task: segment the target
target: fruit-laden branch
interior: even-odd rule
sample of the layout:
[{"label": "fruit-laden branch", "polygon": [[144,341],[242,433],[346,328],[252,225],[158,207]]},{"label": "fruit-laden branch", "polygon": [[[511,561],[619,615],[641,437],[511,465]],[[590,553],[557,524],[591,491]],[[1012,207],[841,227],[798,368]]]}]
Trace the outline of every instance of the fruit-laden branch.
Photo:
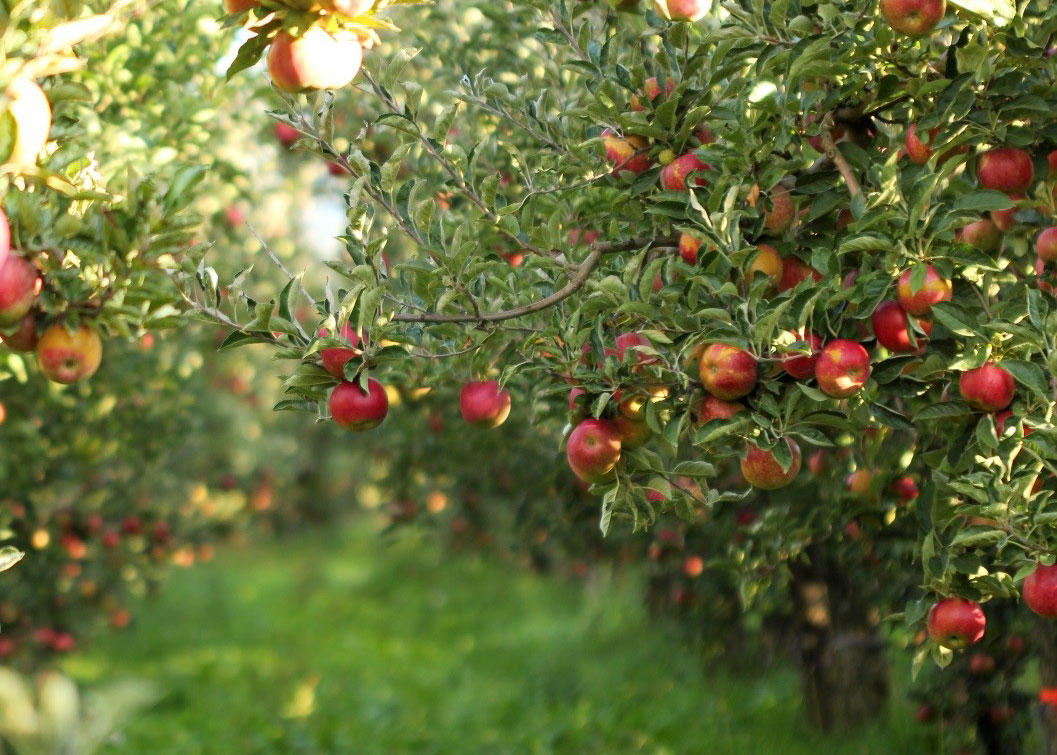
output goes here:
[{"label": "fruit-laden branch", "polygon": [[547,309],[566,299],[583,287],[591,273],[604,255],[643,247],[668,246],[679,243],[677,237],[663,237],[652,239],[639,238],[620,242],[597,242],[592,244],[590,252],[583,262],[575,268],[567,284],[549,296],[527,305],[497,312],[474,314],[465,313],[447,314],[425,313],[411,313],[397,314],[391,319],[397,322],[450,323],[498,322],[517,318]]},{"label": "fruit-laden branch", "polygon": [[821,125],[821,140],[827,157],[834,163],[841,175],[848,189],[849,193],[853,199],[861,193],[861,189],[851,167],[837,147],[832,133],[835,125],[834,112],[828,112],[823,118]]}]

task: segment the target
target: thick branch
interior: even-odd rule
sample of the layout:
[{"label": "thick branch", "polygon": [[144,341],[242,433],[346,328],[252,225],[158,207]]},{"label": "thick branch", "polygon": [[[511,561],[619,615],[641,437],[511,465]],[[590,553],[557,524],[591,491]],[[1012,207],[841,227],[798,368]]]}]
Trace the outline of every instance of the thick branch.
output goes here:
[{"label": "thick branch", "polygon": [[841,175],[848,189],[849,193],[853,199],[862,193],[857,179],[851,167],[837,147],[832,134],[834,126],[834,114],[830,112],[824,116],[821,126],[821,140],[827,157],[834,163]]},{"label": "thick branch", "polygon": [[396,322],[449,323],[476,323],[497,322],[513,319],[541,311],[555,305],[568,298],[583,287],[590,275],[604,255],[646,246],[662,246],[677,243],[673,236],[654,239],[633,239],[622,242],[593,243],[590,253],[581,264],[576,267],[567,284],[556,292],[533,303],[507,310],[476,315],[460,313],[450,314],[416,313],[396,314],[392,319]]}]

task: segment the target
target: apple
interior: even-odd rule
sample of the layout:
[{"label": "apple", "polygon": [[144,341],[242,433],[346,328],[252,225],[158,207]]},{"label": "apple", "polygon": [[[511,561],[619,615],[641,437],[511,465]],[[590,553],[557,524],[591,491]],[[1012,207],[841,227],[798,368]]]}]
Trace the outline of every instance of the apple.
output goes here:
[{"label": "apple", "polygon": [[750,284],[758,273],[765,275],[771,279],[771,287],[777,289],[780,285],[784,271],[784,263],[778,251],[771,245],[764,243],[758,245],[758,251],[752,261],[746,269],[745,277]]},{"label": "apple", "polygon": [[933,707],[927,704],[921,704],[915,712],[915,719],[922,723],[930,723],[934,721],[936,717],[935,710]]},{"label": "apple", "polygon": [[691,578],[699,577],[704,571],[705,563],[701,556],[691,555],[684,560],[683,566],[683,570],[686,575]]},{"label": "apple", "polygon": [[793,352],[782,357],[781,365],[785,372],[797,379],[805,380],[813,377],[818,353],[822,346],[822,340],[815,334],[807,330],[800,333],[787,333],[796,342],[804,342],[805,346],[800,350],[811,352],[807,354],[799,354]]},{"label": "apple", "polygon": [[1030,187],[1034,177],[1034,168],[1030,155],[1021,149],[1006,147],[997,147],[989,150],[980,156],[977,168],[979,183],[985,188],[1009,194],[1023,193]]},{"label": "apple", "polygon": [[1036,239],[1035,246],[1037,257],[1045,263],[1050,263],[1057,262],[1057,227],[1052,226],[1044,229],[1040,232]]},{"label": "apple", "polygon": [[652,432],[646,421],[633,419],[623,414],[619,414],[611,421],[618,433],[622,448],[634,449],[639,448],[647,443],[652,436]]},{"label": "apple", "polygon": [[524,253],[520,252],[499,252],[499,256],[505,260],[511,267],[516,268],[520,267],[524,260]]},{"label": "apple", "polygon": [[63,384],[71,384],[91,377],[100,367],[102,356],[102,341],[97,330],[84,324],[72,332],[60,323],[54,323],[45,329],[37,343],[36,352],[41,371],[50,380]]},{"label": "apple", "polygon": [[267,56],[268,69],[274,85],[282,92],[296,93],[327,89],[338,89],[347,85],[357,76],[362,63],[363,49],[359,39],[343,38],[337,39],[319,27],[313,25],[301,37],[295,37],[285,31],[280,31],[273,40]]},{"label": "apple", "polygon": [[1012,402],[1015,392],[1015,382],[1013,376],[1007,371],[993,362],[987,362],[981,367],[963,372],[959,378],[959,393],[972,407],[988,412],[996,412],[1006,408]]},{"label": "apple", "polygon": [[2,267],[8,256],[10,251],[10,226],[6,214],[0,208],[0,267]]},{"label": "apple", "polygon": [[821,391],[827,395],[836,398],[845,398],[855,394],[863,387],[869,378],[871,370],[869,354],[861,344],[851,340],[839,339],[830,342],[823,347],[815,366],[815,376]]},{"label": "apple", "polygon": [[874,472],[868,469],[858,469],[850,474],[846,479],[845,483],[848,490],[851,495],[858,498],[865,498],[872,497],[872,488],[874,476]]},{"label": "apple", "polygon": [[[994,418],[998,435],[1000,436],[1004,434],[1007,422],[1013,416],[1011,410],[1006,410],[995,413]],[[1024,427],[1024,436],[1026,437],[1033,433],[1034,429],[1026,425]]]},{"label": "apple", "polygon": [[946,0],[880,0],[879,6],[881,14],[890,27],[899,32],[912,37],[922,36],[932,31],[944,17],[946,6]]},{"label": "apple", "polygon": [[[808,141],[816,152],[822,153],[826,151],[822,142],[821,133],[808,137]],[[831,133],[835,142],[842,140],[846,136],[844,127],[838,123],[835,123]],[[806,116],[803,121],[804,129],[821,120],[819,115],[813,113]]]},{"label": "apple", "polygon": [[338,161],[328,160],[327,165],[327,171],[331,176],[338,177],[350,175],[351,171]]},{"label": "apple", "polygon": [[35,166],[39,155],[46,145],[51,127],[51,110],[50,105],[43,91],[33,80],[18,78],[11,82],[5,92],[7,99],[7,118],[13,129],[10,140],[4,146],[11,147],[6,153],[0,152],[0,165],[10,165],[18,167]]},{"label": "apple", "polygon": [[[344,378],[344,367],[349,361],[362,355],[362,350],[358,348],[363,342],[359,334],[355,331],[350,323],[345,323],[340,329],[341,338],[349,343],[350,347],[332,347],[320,349],[320,355],[323,366],[326,371],[338,378]],[[320,329],[320,335],[325,337],[329,334],[326,329]]]},{"label": "apple", "polygon": [[511,400],[509,392],[501,389],[496,380],[472,381],[465,384],[460,392],[460,408],[463,419],[469,424],[486,428],[494,428],[502,425],[509,415],[511,407]]},{"label": "apple", "polygon": [[568,402],[569,410],[574,412],[580,410],[581,408],[578,401],[579,397],[586,395],[586,391],[582,388],[578,387],[572,387],[568,396]]},{"label": "apple", "polygon": [[738,347],[725,344],[715,343],[707,346],[702,353],[699,362],[699,376],[706,390],[715,397],[726,400],[738,399],[751,393],[758,380],[758,370],[756,358],[748,352]]},{"label": "apple", "polygon": [[573,430],[568,439],[567,446],[567,458],[571,469],[578,478],[588,483],[598,482],[611,473],[621,458],[621,442],[619,430],[609,420],[592,418],[581,421]]},{"label": "apple", "polygon": [[701,19],[707,14],[711,7],[711,0],[654,0],[654,8],[659,15],[669,20],[679,22],[693,22]]},{"label": "apple", "polygon": [[823,476],[829,470],[829,460],[825,450],[820,449],[811,454],[808,460],[808,467],[811,474],[817,477]]},{"label": "apple", "polygon": [[1057,618],[1057,565],[1048,566],[1040,563],[1033,572],[1024,579],[1022,587],[1022,596],[1029,609],[1038,615],[1045,618]]},{"label": "apple", "polygon": [[788,469],[783,469],[772,451],[763,449],[750,441],[746,446],[746,454],[740,464],[742,474],[752,487],[767,490],[775,490],[786,486],[794,480],[801,468],[801,452],[796,442],[788,438],[783,439],[788,446],[792,456],[792,460]]},{"label": "apple", "polygon": [[573,228],[568,231],[568,236],[570,244],[574,246],[579,244],[590,245],[596,242],[600,237],[600,233],[595,230],[587,230],[579,228]]},{"label": "apple", "polygon": [[289,148],[295,144],[301,136],[300,132],[291,125],[281,122],[276,122],[274,130],[276,137],[282,146]]},{"label": "apple", "polygon": [[928,142],[923,141],[918,135],[916,124],[911,124],[907,130],[905,137],[905,150],[907,155],[912,162],[918,165],[922,165],[926,164],[931,156],[933,151],[930,145],[933,143],[938,132],[938,128],[930,129],[928,133]]},{"label": "apple", "polygon": [[699,144],[704,145],[715,143],[716,138],[710,127],[707,125],[701,125],[694,133],[694,137],[698,140]]},{"label": "apple", "polygon": [[624,362],[629,355],[636,366],[656,364],[659,357],[642,352],[639,347],[652,348],[650,340],[639,333],[624,333],[615,339],[617,361]]},{"label": "apple", "polygon": [[953,293],[951,282],[941,277],[932,265],[927,265],[925,278],[920,288],[915,291],[911,283],[912,269],[908,269],[902,273],[898,280],[897,291],[899,303],[907,313],[918,316],[927,315],[934,304],[951,300]]},{"label": "apple", "polygon": [[[693,172],[708,171],[712,170],[712,166],[702,161],[692,150],[680,156],[663,168],[660,175],[660,183],[662,188],[667,191],[688,191],[687,177]],[[707,186],[707,180],[699,175],[694,178],[694,186]]]},{"label": "apple", "polygon": [[28,313],[20,321],[16,329],[5,334],[0,331],[0,343],[15,351],[24,352],[31,352],[35,350],[38,339],[36,318],[33,313]]},{"label": "apple", "polygon": [[879,303],[871,318],[874,333],[879,343],[890,351],[897,353],[908,353],[923,350],[932,329],[931,321],[918,318],[917,323],[925,335],[912,333],[906,312],[898,302],[890,300]]},{"label": "apple", "polygon": [[224,6],[226,13],[231,14],[241,13],[259,6],[258,0],[224,0]]},{"label": "apple", "polygon": [[970,657],[969,667],[970,673],[975,676],[988,676],[994,673],[996,666],[996,662],[994,657],[986,653],[975,653]]},{"label": "apple", "polygon": [[746,407],[740,402],[724,400],[710,394],[705,394],[701,399],[696,408],[696,413],[695,425],[699,427],[708,422],[719,419],[723,420],[729,419],[739,412],[745,411]]},{"label": "apple", "polygon": [[339,384],[330,395],[329,406],[332,417],[337,425],[348,430],[358,432],[375,428],[385,420],[389,409],[389,400],[385,389],[380,382],[373,378],[369,378],[366,391],[356,382],[345,381]]},{"label": "apple", "polygon": [[767,230],[773,233],[781,233],[790,226],[796,214],[796,206],[788,189],[780,184],[772,189],[768,198],[770,202],[770,209],[764,209],[764,225]]},{"label": "apple", "polygon": [[[670,95],[677,84],[671,79],[666,79],[663,91],[658,81],[657,77],[650,77],[644,81],[644,92],[652,104],[663,92],[665,96]],[[637,111],[641,111],[646,108],[640,103],[638,96],[633,96],[630,105],[632,110]]]},{"label": "apple", "polygon": [[889,484],[889,490],[904,502],[909,502],[916,499],[920,493],[918,486],[914,480],[908,476],[903,476]]},{"label": "apple", "polygon": [[28,313],[41,288],[42,282],[36,269],[31,262],[18,255],[8,255],[0,269],[0,327],[11,326],[21,321]]},{"label": "apple", "polygon": [[986,621],[983,611],[977,603],[963,598],[953,597],[941,600],[932,606],[928,614],[927,623],[928,633],[932,640],[943,647],[950,649],[962,649],[979,641],[984,635]]},{"label": "apple", "polygon": [[982,251],[991,252],[998,250],[1002,240],[1002,233],[990,218],[984,218],[966,225],[957,232],[956,237]]},{"label": "apple", "polygon": [[622,137],[611,129],[606,129],[602,134],[607,162],[613,165],[612,173],[615,177],[625,170],[637,175],[645,172],[651,168],[653,163],[646,151],[649,147],[649,141],[643,137],[634,135]]},{"label": "apple", "polygon": [[688,265],[696,265],[698,261],[700,248],[702,244],[702,239],[688,233],[683,232],[680,236],[678,249],[682,258]]},{"label": "apple", "polygon": [[793,289],[801,283],[810,279],[817,282],[822,280],[822,274],[811,266],[805,264],[798,258],[794,256],[781,258],[781,276],[777,288],[780,293]]},{"label": "apple", "polygon": [[1014,634],[1008,636],[1005,643],[1006,650],[1015,655],[1019,655],[1025,651],[1025,641],[1021,636]]},{"label": "apple", "polygon": [[[1015,206],[1005,210],[993,210],[988,214],[998,230],[1004,233],[1013,229],[1017,223],[1015,216],[1019,209]],[[1025,198],[1023,194],[1010,195],[1010,199],[1014,201],[1019,201]]]}]

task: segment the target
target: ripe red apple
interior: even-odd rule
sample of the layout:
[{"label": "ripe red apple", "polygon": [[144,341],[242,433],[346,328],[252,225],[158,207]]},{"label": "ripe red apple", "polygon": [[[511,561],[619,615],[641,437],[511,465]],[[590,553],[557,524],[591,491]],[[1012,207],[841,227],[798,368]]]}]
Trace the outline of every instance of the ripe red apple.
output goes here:
[{"label": "ripe red apple", "polygon": [[611,422],[618,432],[622,448],[635,449],[645,445],[652,436],[652,431],[645,420],[637,420],[622,414],[618,414]]},{"label": "ripe red apple", "polygon": [[821,391],[834,398],[846,398],[858,392],[868,381],[871,371],[869,354],[861,344],[849,340],[839,339],[830,342],[823,347],[815,366],[815,376]]},{"label": "ripe red apple", "polygon": [[1044,229],[1040,232],[1036,239],[1035,246],[1037,257],[1045,263],[1050,263],[1057,262],[1057,227],[1052,226]]},{"label": "ripe red apple", "polygon": [[[1015,216],[1019,209],[1015,206],[1005,210],[993,210],[988,214],[998,230],[1004,233],[1010,231],[1015,227],[1017,222]],[[1010,195],[1010,200],[1019,201],[1024,199],[1024,195],[1020,194]]]},{"label": "ripe red apple", "polygon": [[687,264],[692,265],[698,264],[699,251],[703,240],[685,232],[681,234],[679,242],[679,251],[682,258]]},{"label": "ripe red apple", "polygon": [[644,352],[638,347],[653,348],[649,339],[639,333],[627,333],[619,335],[615,340],[617,361],[625,362],[627,358],[638,366],[654,364],[658,362],[658,357]]},{"label": "ripe red apple", "polygon": [[742,474],[749,483],[754,487],[766,490],[774,490],[784,487],[792,482],[800,471],[801,465],[801,452],[795,441],[785,437],[786,442],[792,455],[792,462],[788,469],[783,469],[772,451],[768,449],[763,449],[751,442],[746,444],[746,454],[740,465]]},{"label": "ripe red apple", "polygon": [[1049,566],[1040,563],[1033,572],[1024,579],[1022,587],[1022,596],[1029,609],[1038,615],[1045,618],[1057,618],[1057,565]]},{"label": "ripe red apple", "polygon": [[1021,149],[1006,147],[997,147],[989,150],[980,156],[977,170],[979,182],[982,187],[1009,194],[1023,193],[1030,187],[1034,177],[1034,168],[1030,155]]},{"label": "ripe red apple", "polygon": [[850,494],[855,497],[862,498],[872,497],[872,488],[874,477],[874,471],[867,469],[858,469],[849,475],[845,482],[847,488]]},{"label": "ripe red apple", "polygon": [[979,641],[984,635],[986,621],[983,611],[977,603],[963,598],[954,597],[941,600],[931,607],[927,620],[928,633],[932,640],[943,647],[950,649],[962,649]]},{"label": "ripe red apple", "polygon": [[996,666],[995,658],[989,654],[985,653],[975,653],[970,657],[969,667],[970,673],[976,676],[988,676],[994,673]]},{"label": "ripe red apple", "polygon": [[828,456],[825,450],[820,449],[811,454],[808,460],[808,464],[809,470],[814,476],[819,477],[823,476],[829,469],[829,461]]},{"label": "ripe red apple", "polygon": [[912,269],[908,269],[901,274],[897,286],[897,292],[900,304],[907,313],[919,316],[928,314],[934,304],[951,300],[953,294],[951,282],[942,278],[932,265],[928,265],[926,271],[924,282],[917,291],[913,290],[911,282]]},{"label": "ripe red apple", "polygon": [[938,128],[930,129],[927,135],[928,142],[922,140],[919,136],[916,124],[911,124],[907,130],[905,138],[905,150],[907,155],[912,162],[918,165],[923,165],[927,163],[933,152],[931,145],[935,138],[938,132]]},{"label": "ripe red apple", "polygon": [[877,341],[890,351],[897,353],[908,353],[922,350],[927,342],[928,337],[931,333],[932,325],[931,321],[919,318],[917,322],[926,335],[913,334],[915,337],[913,342],[907,313],[897,301],[888,300],[879,304],[872,315],[872,325]]},{"label": "ripe red apple", "polygon": [[946,4],[945,0],[880,0],[880,11],[885,20],[894,30],[912,37],[922,36],[933,30],[944,17]]},{"label": "ripe red apple", "polygon": [[920,493],[918,486],[914,480],[908,476],[902,476],[890,484],[889,489],[893,493],[904,502],[909,502],[917,498]]},{"label": "ripe red apple", "polygon": [[705,563],[701,556],[691,555],[684,560],[683,566],[683,570],[686,575],[691,578],[699,577],[704,571]]},{"label": "ripe red apple", "polygon": [[[708,171],[712,170],[712,166],[704,162],[693,152],[688,152],[676,158],[662,169],[660,176],[660,184],[663,189],[669,191],[688,191],[687,177],[693,172]],[[707,181],[702,175],[698,175],[692,180],[695,186],[707,186]]]},{"label": "ripe red apple", "polygon": [[36,318],[33,313],[28,313],[20,321],[16,329],[6,334],[0,332],[0,343],[15,351],[24,352],[32,352],[36,347],[38,338]]},{"label": "ripe red apple", "polygon": [[693,22],[699,20],[707,14],[711,7],[711,0],[654,0],[654,6],[658,14],[669,20],[679,22]]},{"label": "ripe red apple", "polygon": [[375,378],[369,378],[366,392],[361,388],[359,383],[346,381],[339,384],[330,395],[329,405],[332,417],[336,424],[347,430],[359,432],[375,428],[385,420],[389,409],[389,401],[384,387]]},{"label": "ripe red apple", "polygon": [[805,342],[804,350],[809,350],[810,354],[798,354],[794,352],[782,357],[781,366],[790,376],[801,380],[810,379],[814,374],[815,366],[822,343],[821,339],[815,334],[810,331],[790,334],[796,342]]},{"label": "ripe red apple", "polygon": [[[350,323],[345,323],[340,329],[341,338],[350,344],[350,348],[342,347],[333,347],[320,349],[320,357],[325,370],[336,377],[344,378],[344,369],[347,362],[362,355],[362,350],[358,347],[361,343],[361,338]],[[325,336],[329,334],[325,329],[320,329],[320,335]]]},{"label": "ripe red apple", "polygon": [[611,473],[620,459],[621,451],[620,434],[612,422],[604,419],[586,419],[579,423],[570,435],[567,444],[567,458],[571,469],[578,478],[589,483],[600,481]]},{"label": "ripe red apple", "polygon": [[288,124],[280,122],[275,122],[275,135],[279,142],[286,148],[290,148],[301,136],[298,130]]},{"label": "ripe red apple", "polygon": [[1002,233],[990,218],[984,218],[966,225],[957,232],[956,237],[982,251],[991,252],[998,250],[1002,240]]},{"label": "ripe red apple", "polygon": [[[651,103],[659,96],[663,93],[667,96],[671,94],[677,84],[670,78],[665,78],[665,85],[663,91],[658,81],[657,77],[650,77],[644,81],[644,92]],[[633,96],[630,104],[633,111],[641,111],[646,108],[640,103],[638,96]]]},{"label": "ripe red apple", "polygon": [[781,276],[777,287],[779,292],[784,292],[794,288],[805,280],[821,281],[823,276],[819,271],[804,263],[798,258],[794,256],[789,256],[781,259]]},{"label": "ripe red apple", "polygon": [[362,63],[363,49],[359,39],[345,38],[337,39],[319,27],[313,26],[308,29],[303,36],[295,37],[285,31],[280,31],[273,40],[267,56],[268,69],[274,85],[282,92],[297,93],[325,89],[338,89],[347,85],[357,76]]},{"label": "ripe red apple", "polygon": [[934,708],[927,704],[921,704],[915,712],[915,719],[922,723],[930,723],[934,721],[936,716]]},{"label": "ripe red apple", "polygon": [[780,233],[790,226],[796,214],[796,207],[791,194],[787,188],[781,185],[777,185],[771,189],[768,199],[770,203],[770,208],[764,210],[764,225],[767,230],[773,233]]},{"label": "ripe red apple", "polygon": [[726,400],[732,400],[748,395],[756,385],[758,378],[757,362],[754,356],[741,348],[724,344],[709,344],[702,353],[699,364],[699,376],[707,391],[718,398]]},{"label": "ripe red apple", "polygon": [[36,353],[41,370],[48,379],[63,384],[71,384],[91,377],[100,367],[102,355],[102,341],[97,330],[82,323],[75,331],[71,332],[61,323],[54,323],[44,330],[37,344]]},{"label": "ripe red apple", "polygon": [[472,381],[465,384],[460,393],[460,409],[464,420],[469,424],[486,428],[494,428],[502,425],[509,415],[511,407],[511,400],[509,392],[501,389],[496,380]]},{"label": "ripe red apple", "polygon": [[963,398],[972,406],[985,412],[996,412],[1006,408],[1012,402],[1015,392],[1015,382],[1013,376],[1007,371],[993,362],[987,362],[980,367],[962,373],[959,379],[959,391]]},{"label": "ripe red apple", "polygon": [[29,311],[40,290],[42,283],[36,269],[29,261],[18,255],[10,254],[0,267],[0,327],[13,325],[19,322]]},{"label": "ripe red apple", "polygon": [[733,401],[726,401],[710,394],[705,394],[696,408],[696,414],[695,425],[700,426],[708,422],[718,419],[728,419],[747,408],[742,403]]},{"label": "ripe red apple", "polygon": [[645,172],[651,168],[653,163],[646,151],[649,147],[649,141],[643,137],[634,135],[622,137],[610,129],[606,129],[602,134],[607,162],[613,165],[612,174],[617,175],[623,171],[627,171],[637,175]]},{"label": "ripe red apple", "polygon": [[6,214],[0,208],[0,267],[2,267],[8,257],[10,249],[10,229],[8,220]]},{"label": "ripe red apple", "polygon": [[747,282],[751,283],[758,273],[765,275],[771,280],[771,289],[779,289],[784,273],[784,262],[777,250],[771,245],[764,243],[757,244],[758,251],[744,273]]}]

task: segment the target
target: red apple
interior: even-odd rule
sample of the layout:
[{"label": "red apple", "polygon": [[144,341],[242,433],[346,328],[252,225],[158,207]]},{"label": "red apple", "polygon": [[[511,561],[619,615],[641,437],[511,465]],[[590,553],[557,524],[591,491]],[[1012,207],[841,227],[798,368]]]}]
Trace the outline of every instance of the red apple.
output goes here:
[{"label": "red apple", "polygon": [[1040,232],[1036,239],[1035,246],[1037,257],[1045,263],[1050,263],[1057,262],[1057,227],[1052,226],[1044,229]]},{"label": "red apple", "polygon": [[1049,566],[1040,563],[1032,573],[1025,578],[1022,587],[1022,596],[1029,609],[1038,615],[1045,618],[1057,618],[1057,565]]},{"label": "red apple", "polygon": [[[1005,210],[993,210],[988,214],[998,230],[1004,233],[1011,230],[1015,227],[1017,222],[1015,216],[1019,209],[1015,206]],[[1026,198],[1021,194],[1010,195],[1011,200],[1018,201]]]},{"label": "red apple", "polygon": [[685,232],[681,234],[679,242],[679,251],[682,258],[687,264],[692,265],[698,264],[699,251],[702,244],[702,240],[691,234]]},{"label": "red apple", "polygon": [[718,419],[728,419],[747,408],[742,403],[720,399],[710,394],[705,394],[700,401],[696,409],[695,425],[700,426],[708,422]]},{"label": "red apple", "polygon": [[917,323],[926,335],[913,334],[913,341],[907,313],[897,301],[888,300],[879,304],[872,315],[873,330],[878,342],[890,351],[897,353],[908,353],[923,350],[932,329],[931,321],[918,318]]},{"label": "red apple", "polygon": [[373,429],[382,423],[388,414],[389,402],[385,389],[375,378],[369,378],[366,392],[361,388],[359,383],[346,381],[339,384],[330,395],[329,405],[332,417],[336,424],[345,429],[357,432]]},{"label": "red apple", "polygon": [[989,150],[980,156],[977,170],[980,186],[1009,194],[1023,193],[1030,187],[1034,177],[1034,168],[1030,155],[1021,149],[1006,147],[997,147]]},{"label": "red apple", "polygon": [[[663,91],[656,77],[650,77],[644,81],[644,92],[651,103],[659,96],[663,93],[667,96],[671,94],[677,84],[671,79],[666,77]],[[638,96],[633,96],[630,103],[633,111],[641,111],[646,108],[640,103]]]},{"label": "red apple", "polygon": [[915,713],[915,718],[922,723],[929,723],[935,720],[935,711],[929,704],[921,704]]},{"label": "red apple", "polygon": [[669,20],[679,22],[694,22],[704,17],[711,8],[711,0],[654,0],[654,7],[659,15]]},{"label": "red apple", "polygon": [[0,327],[13,325],[19,322],[28,313],[41,289],[42,282],[35,267],[29,261],[18,255],[10,254],[0,267]]},{"label": "red apple", "polygon": [[[340,329],[341,338],[349,343],[350,347],[333,347],[321,349],[320,354],[323,366],[328,372],[336,377],[344,378],[344,368],[349,361],[362,355],[362,350],[357,348],[361,343],[361,337],[355,331],[350,323],[345,323]],[[320,329],[320,336],[328,335],[327,329]]]},{"label": "red apple", "polygon": [[578,404],[579,397],[586,395],[585,390],[579,387],[573,387],[568,396],[568,405],[570,411],[576,411],[581,408]]},{"label": "red apple", "polygon": [[908,36],[915,37],[922,36],[932,31],[944,17],[946,5],[945,0],[880,0],[879,6],[882,15],[891,28]]},{"label": "red apple", "polygon": [[874,477],[874,471],[867,469],[858,469],[850,474],[845,481],[846,487],[851,495],[858,498],[867,498],[872,497],[872,489]]},{"label": "red apple", "polygon": [[956,237],[982,251],[991,252],[998,250],[1002,240],[1002,233],[990,218],[984,218],[966,225],[957,232]]},{"label": "red apple", "polygon": [[726,400],[732,400],[748,395],[756,385],[758,378],[757,362],[754,356],[741,348],[724,344],[709,344],[702,353],[699,364],[699,376],[707,391],[718,398]]},{"label": "red apple", "polygon": [[796,214],[796,206],[788,189],[780,184],[771,189],[769,197],[770,208],[764,210],[764,225],[767,230],[773,233],[780,233],[790,226]]},{"label": "red apple", "polygon": [[688,577],[695,578],[700,576],[704,571],[705,564],[703,559],[699,556],[691,555],[684,560],[683,567],[683,571]]},{"label": "red apple", "polygon": [[862,345],[854,341],[839,339],[828,343],[823,348],[816,363],[815,374],[820,390],[829,396],[837,398],[846,398],[858,392],[868,381],[871,371],[869,354]]},{"label": "red apple", "polygon": [[300,132],[292,126],[288,124],[280,122],[275,122],[275,136],[284,147],[289,148],[301,137]]},{"label": "red apple", "polygon": [[460,409],[464,420],[469,424],[486,428],[494,428],[502,425],[509,415],[511,407],[511,400],[509,392],[501,389],[497,381],[490,380],[486,381],[472,381],[465,384],[460,393]]},{"label": "red apple", "polygon": [[822,343],[821,339],[813,332],[803,332],[790,334],[796,342],[804,342],[803,350],[810,351],[810,354],[801,354],[791,353],[782,357],[781,366],[792,377],[802,380],[809,379],[814,375],[815,366]]},{"label": "red apple", "polygon": [[996,666],[996,662],[994,657],[986,653],[975,653],[970,657],[969,667],[970,673],[976,676],[988,676],[994,673]]},{"label": "red apple", "polygon": [[644,352],[638,347],[653,348],[648,338],[638,333],[628,333],[619,335],[615,340],[617,361],[625,362],[627,357],[637,366],[654,364],[658,362],[658,357]]},{"label": "red apple", "polygon": [[9,254],[10,248],[10,228],[6,214],[0,208],[0,268],[2,268]]},{"label": "red apple", "polygon": [[889,489],[893,493],[904,502],[909,502],[917,498],[920,493],[918,486],[914,480],[908,476],[902,476],[890,484]]},{"label": "red apple", "polygon": [[812,267],[803,263],[796,256],[789,256],[781,259],[781,276],[777,287],[779,292],[784,292],[792,289],[804,281],[811,279],[817,282],[822,280],[822,274]]},{"label": "red apple", "polygon": [[943,647],[950,649],[962,649],[979,641],[984,635],[986,621],[983,611],[977,603],[963,598],[954,597],[941,600],[931,607],[927,620],[928,633],[932,640]]},{"label": "red apple", "polygon": [[[704,162],[693,152],[688,152],[676,158],[662,169],[660,176],[660,182],[662,189],[669,191],[688,191],[687,177],[693,172],[708,171],[712,170],[712,166]],[[707,181],[702,175],[697,175],[692,182],[697,186],[707,186]]]},{"label": "red apple", "polygon": [[1003,368],[992,362],[987,362],[981,367],[961,373],[959,380],[959,391],[963,398],[973,407],[987,412],[996,412],[1006,408],[1012,402],[1015,392],[1015,382],[1013,376]]},{"label": "red apple", "polygon": [[780,287],[784,274],[784,262],[777,250],[771,245],[764,243],[757,244],[758,250],[751,263],[747,267],[745,273],[746,279],[750,284],[758,273],[767,276],[771,281],[771,288],[776,290]]},{"label": "red apple", "polygon": [[653,163],[646,151],[649,147],[649,141],[643,137],[634,135],[621,137],[611,129],[606,129],[602,134],[607,162],[613,165],[612,174],[617,175],[623,171],[627,171],[637,175],[645,172],[651,168]]},{"label": "red apple", "polygon": [[905,138],[905,150],[907,155],[912,162],[918,165],[923,165],[927,163],[932,154],[932,149],[930,145],[933,143],[938,132],[938,128],[930,129],[927,136],[928,142],[924,141],[918,136],[917,124],[911,124],[907,130]]},{"label": "red apple", "polygon": [[24,316],[15,330],[5,334],[0,332],[0,343],[15,351],[24,352],[30,352],[35,350],[38,339],[36,317],[32,312]]},{"label": "red apple", "polygon": [[567,459],[572,470],[577,477],[588,483],[600,481],[613,471],[621,456],[621,445],[620,434],[612,422],[604,419],[586,419],[579,423],[570,435],[567,444]]},{"label": "red apple", "polygon": [[272,41],[267,57],[268,69],[274,85],[282,92],[296,93],[326,89],[338,89],[346,86],[356,77],[362,64],[363,50],[360,40],[352,38],[335,38],[318,26],[312,26],[301,37],[295,37],[285,31],[280,31]]},{"label": "red apple", "polygon": [[63,384],[71,384],[91,377],[100,367],[102,355],[102,342],[98,332],[93,328],[83,324],[71,333],[62,323],[54,323],[44,330],[37,344],[36,353],[41,370],[48,379]]},{"label": "red apple", "polygon": [[907,313],[919,316],[928,314],[934,304],[951,300],[953,292],[951,282],[941,277],[932,265],[927,265],[924,281],[919,289],[914,291],[911,283],[912,269],[905,270],[898,280],[897,291],[900,304]]},{"label": "red apple", "polygon": [[826,451],[820,449],[811,454],[808,461],[809,470],[814,476],[819,477],[823,476],[829,469],[829,460]]},{"label": "red apple", "polygon": [[765,490],[774,490],[784,487],[792,482],[800,471],[801,465],[801,453],[797,444],[789,438],[783,439],[788,446],[792,456],[792,460],[788,469],[783,469],[772,451],[763,449],[751,442],[747,444],[745,457],[740,461],[741,472],[750,485]]}]

